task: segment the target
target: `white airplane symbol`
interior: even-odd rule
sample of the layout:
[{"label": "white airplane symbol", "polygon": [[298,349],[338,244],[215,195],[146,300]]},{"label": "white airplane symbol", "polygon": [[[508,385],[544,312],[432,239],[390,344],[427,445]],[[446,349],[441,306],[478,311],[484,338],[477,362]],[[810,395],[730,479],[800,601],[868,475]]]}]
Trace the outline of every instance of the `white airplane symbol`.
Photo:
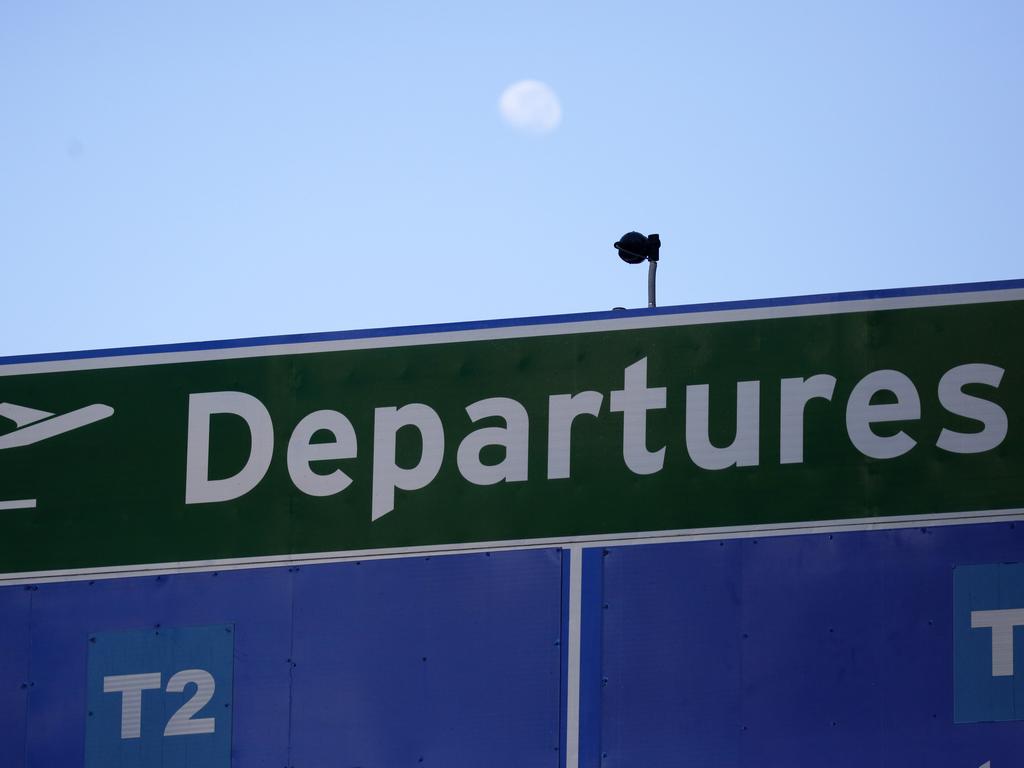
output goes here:
[{"label": "white airplane symbol", "polygon": [[29,445],[109,417],[115,412],[109,405],[93,404],[61,415],[4,402],[0,404],[0,417],[4,417],[14,422],[17,429],[0,437],[0,449],[4,449]]},{"label": "white airplane symbol", "polygon": [[[10,403],[2,402],[0,406],[0,416],[14,422],[16,426],[16,430],[0,436],[0,450],[4,449],[29,445],[61,434],[109,417],[115,412],[109,405],[94,404],[59,415]],[[37,505],[35,499],[0,501],[0,511],[33,508]]]}]

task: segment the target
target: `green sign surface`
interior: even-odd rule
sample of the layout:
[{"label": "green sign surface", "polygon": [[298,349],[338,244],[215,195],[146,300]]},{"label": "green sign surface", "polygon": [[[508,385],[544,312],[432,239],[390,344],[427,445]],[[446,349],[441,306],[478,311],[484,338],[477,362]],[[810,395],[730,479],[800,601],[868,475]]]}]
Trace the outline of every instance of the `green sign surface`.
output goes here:
[{"label": "green sign surface", "polygon": [[716,311],[683,308],[398,332],[151,350],[0,361],[0,574],[473,543],[513,541],[1007,509],[1024,506],[1024,283],[996,286],[732,306]]}]

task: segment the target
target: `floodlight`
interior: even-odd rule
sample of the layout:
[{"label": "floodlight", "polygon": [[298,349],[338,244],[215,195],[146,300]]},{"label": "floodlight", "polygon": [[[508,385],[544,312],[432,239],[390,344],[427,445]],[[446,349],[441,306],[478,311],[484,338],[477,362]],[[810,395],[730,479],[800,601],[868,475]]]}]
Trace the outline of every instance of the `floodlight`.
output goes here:
[{"label": "floodlight", "polygon": [[652,234],[647,236],[635,231],[631,231],[622,236],[614,245],[621,259],[630,264],[639,264],[647,260],[649,264],[648,283],[648,304],[650,308],[656,307],[656,297],[655,292],[657,263],[659,260],[661,243],[659,234]]},{"label": "floodlight", "polygon": [[651,257],[652,245],[654,249],[653,261],[658,259],[657,248],[660,244],[659,236],[655,234],[649,237],[635,231],[631,231],[622,236],[619,241],[614,243],[614,247],[618,250],[620,258],[624,261],[631,264],[638,264]]}]

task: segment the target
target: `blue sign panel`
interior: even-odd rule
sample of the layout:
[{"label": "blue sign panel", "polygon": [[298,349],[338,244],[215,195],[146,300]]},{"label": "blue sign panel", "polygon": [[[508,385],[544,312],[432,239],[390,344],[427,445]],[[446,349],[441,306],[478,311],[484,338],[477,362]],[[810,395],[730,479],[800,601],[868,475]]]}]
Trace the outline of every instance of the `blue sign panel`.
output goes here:
[{"label": "blue sign panel", "polygon": [[[290,648],[291,578],[286,569],[264,569],[233,572],[215,572],[40,584],[31,588],[31,610],[24,623],[30,639],[30,661],[26,675],[28,685],[27,724],[14,743],[0,743],[4,768],[8,768],[7,755],[15,756],[14,766],[84,766],[86,761],[85,745],[90,702],[96,700],[87,688],[91,648],[88,637],[136,632],[141,628],[186,628],[233,624],[234,661],[231,688],[233,701],[231,721],[232,765],[278,768],[287,764],[289,667],[286,663]],[[189,685],[181,694],[167,693],[168,673],[182,670],[173,664],[161,670],[163,691],[143,690],[144,717],[149,715],[149,706],[166,696],[167,720],[176,706],[171,697],[187,698],[196,686]],[[158,667],[116,670],[116,674],[157,671]],[[197,736],[174,736],[166,740],[193,743]],[[119,694],[109,693],[105,695],[116,708]],[[1,593],[14,592],[24,587],[7,587]],[[206,708],[195,717],[207,717]]]},{"label": "blue sign panel", "polygon": [[965,722],[1024,720],[1024,562],[958,567],[955,571],[955,692],[956,722]]},{"label": "blue sign panel", "polygon": [[[369,766],[442,765],[446,768],[565,767],[570,710],[567,606],[581,594],[567,583],[576,567],[562,550],[554,548],[57,583],[0,588],[0,748],[5,768],[36,766]],[[713,765],[718,768],[920,765],[1004,768],[1018,763],[1024,744],[1020,709],[1022,571],[1024,544],[1024,525],[992,524],[583,548],[580,633],[579,765],[583,768]]]},{"label": "blue sign panel", "polygon": [[559,767],[562,573],[560,549],[535,551],[369,561],[343,568],[301,568],[295,575],[291,759],[293,765],[493,767]]},{"label": "blue sign panel", "polygon": [[228,768],[230,764],[233,648],[233,626],[229,624],[206,627],[174,628],[162,627],[130,632],[94,633],[88,639],[87,712],[85,750],[85,768],[103,768],[114,765],[130,768]]},{"label": "blue sign panel", "polygon": [[15,752],[15,746],[22,746],[26,729],[27,705],[31,689],[30,666],[30,622],[32,586],[0,588],[0,757],[0,763],[18,768],[21,764],[23,749]]},{"label": "blue sign panel", "polygon": [[240,766],[260,768],[325,765],[362,766],[439,765],[448,768],[559,766],[561,761],[563,650],[563,552],[558,549],[528,550],[55,583],[0,588],[0,762],[4,768],[35,766]]},{"label": "blue sign panel", "polygon": [[[977,660],[971,675],[992,679],[991,630],[970,628],[971,645],[953,644],[964,611],[1019,607],[1018,566],[967,571],[956,582],[957,607],[954,611],[954,574],[965,565],[1019,559],[1024,549],[1024,526],[1002,523],[616,547],[584,562],[584,617],[600,615],[599,657],[583,686],[600,704],[581,710],[595,714],[584,720],[581,749],[587,768],[626,766],[652,768],[705,765],[727,768],[785,765],[789,768],[860,768],[885,765],[1004,767],[1019,765],[1024,749],[1024,723],[957,723],[954,717],[954,672],[963,656]],[[1014,672],[1017,683],[1024,662],[1018,631]],[[973,603],[960,607],[961,578],[971,591]],[[595,637],[584,634],[584,660],[588,659]]]}]

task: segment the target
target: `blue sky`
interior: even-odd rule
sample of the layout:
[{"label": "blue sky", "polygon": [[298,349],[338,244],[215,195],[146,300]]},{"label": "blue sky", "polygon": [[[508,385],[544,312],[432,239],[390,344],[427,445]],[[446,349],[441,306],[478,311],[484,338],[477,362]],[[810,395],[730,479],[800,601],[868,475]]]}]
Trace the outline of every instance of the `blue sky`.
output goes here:
[{"label": "blue sky", "polygon": [[[1017,2],[572,2],[180,2],[3,3],[0,12],[0,355],[597,310],[646,304],[646,269],[620,263],[610,244],[628,229],[661,233],[660,305],[1023,277],[1024,229],[1024,4]],[[497,101],[508,84],[527,78],[546,82],[561,100],[562,122],[547,134],[522,133],[502,120]]]}]

